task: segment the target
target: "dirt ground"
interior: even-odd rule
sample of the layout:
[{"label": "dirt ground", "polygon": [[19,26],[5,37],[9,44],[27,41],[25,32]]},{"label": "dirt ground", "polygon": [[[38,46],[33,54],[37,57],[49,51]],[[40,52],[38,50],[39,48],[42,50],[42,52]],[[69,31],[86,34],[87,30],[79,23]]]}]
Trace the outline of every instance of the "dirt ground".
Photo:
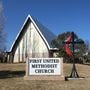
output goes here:
[{"label": "dirt ground", "polygon": [[[86,77],[83,79],[72,80],[66,81],[28,81],[24,80],[25,70],[25,63],[22,63],[18,64],[0,64],[0,90],[90,90],[90,64],[85,65],[79,64],[76,65],[77,67],[78,72],[81,78],[82,77]],[[72,66],[72,64],[64,64],[64,72],[65,76],[71,75],[70,74]]]}]

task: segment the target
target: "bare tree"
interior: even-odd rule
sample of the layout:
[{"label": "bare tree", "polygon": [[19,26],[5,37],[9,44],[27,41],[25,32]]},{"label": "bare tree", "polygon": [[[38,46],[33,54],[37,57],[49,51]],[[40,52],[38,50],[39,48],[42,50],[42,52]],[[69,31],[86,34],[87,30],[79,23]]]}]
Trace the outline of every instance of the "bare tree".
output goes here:
[{"label": "bare tree", "polygon": [[3,52],[5,50],[6,46],[5,44],[6,40],[6,34],[4,30],[5,21],[4,14],[3,9],[4,11],[2,2],[0,2],[0,52]]}]

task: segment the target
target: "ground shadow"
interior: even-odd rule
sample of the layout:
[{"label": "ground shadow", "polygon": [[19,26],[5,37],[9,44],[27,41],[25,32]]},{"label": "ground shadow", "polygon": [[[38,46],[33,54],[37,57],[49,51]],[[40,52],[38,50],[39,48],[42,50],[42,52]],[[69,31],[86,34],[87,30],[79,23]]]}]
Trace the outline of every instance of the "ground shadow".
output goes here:
[{"label": "ground shadow", "polygon": [[87,64],[83,64],[86,65],[90,66],[90,63],[85,63]]},{"label": "ground shadow", "polygon": [[16,71],[4,70],[5,71],[0,71],[0,79],[3,79],[16,77],[23,77],[25,75],[25,71]]}]

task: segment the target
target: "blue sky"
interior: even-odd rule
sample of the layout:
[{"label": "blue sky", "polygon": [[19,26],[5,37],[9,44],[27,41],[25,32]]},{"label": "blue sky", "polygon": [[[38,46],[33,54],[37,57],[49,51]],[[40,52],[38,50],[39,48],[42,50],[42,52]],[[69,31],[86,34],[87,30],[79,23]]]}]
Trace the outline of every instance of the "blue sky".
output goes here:
[{"label": "blue sky", "polygon": [[90,0],[1,0],[3,4],[4,9],[5,21],[5,30],[7,33],[7,48],[8,50],[11,46],[16,36],[25,20],[28,14],[29,14],[35,17],[44,25],[48,28],[55,34],[57,35],[67,31],[73,31],[81,38],[85,40],[89,40],[90,36]]}]

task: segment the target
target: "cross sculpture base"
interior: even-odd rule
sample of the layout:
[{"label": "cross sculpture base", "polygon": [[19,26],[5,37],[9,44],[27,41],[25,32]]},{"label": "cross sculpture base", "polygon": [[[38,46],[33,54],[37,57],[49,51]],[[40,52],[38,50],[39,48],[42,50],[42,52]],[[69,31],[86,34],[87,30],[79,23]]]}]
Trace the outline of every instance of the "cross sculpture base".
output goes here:
[{"label": "cross sculpture base", "polygon": [[77,72],[75,64],[73,64],[72,72],[71,73],[70,78],[79,78],[79,76]]},{"label": "cross sculpture base", "polygon": [[72,67],[71,75],[67,77],[65,77],[65,79],[66,81],[71,80],[83,79],[85,77],[80,77],[77,72],[75,64],[73,64],[73,69]]},{"label": "cross sculpture base", "polygon": [[75,63],[75,59],[73,57],[73,65],[72,70],[70,76],[65,77],[65,81],[71,80],[75,80],[82,79],[85,77],[81,77],[78,75]]},{"label": "cross sculpture base", "polygon": [[66,77],[65,78],[66,82],[68,80],[72,80],[75,79],[73,80],[78,79],[83,79],[81,78],[80,78],[77,72],[75,64],[73,64],[73,69],[72,67],[71,75]]}]

